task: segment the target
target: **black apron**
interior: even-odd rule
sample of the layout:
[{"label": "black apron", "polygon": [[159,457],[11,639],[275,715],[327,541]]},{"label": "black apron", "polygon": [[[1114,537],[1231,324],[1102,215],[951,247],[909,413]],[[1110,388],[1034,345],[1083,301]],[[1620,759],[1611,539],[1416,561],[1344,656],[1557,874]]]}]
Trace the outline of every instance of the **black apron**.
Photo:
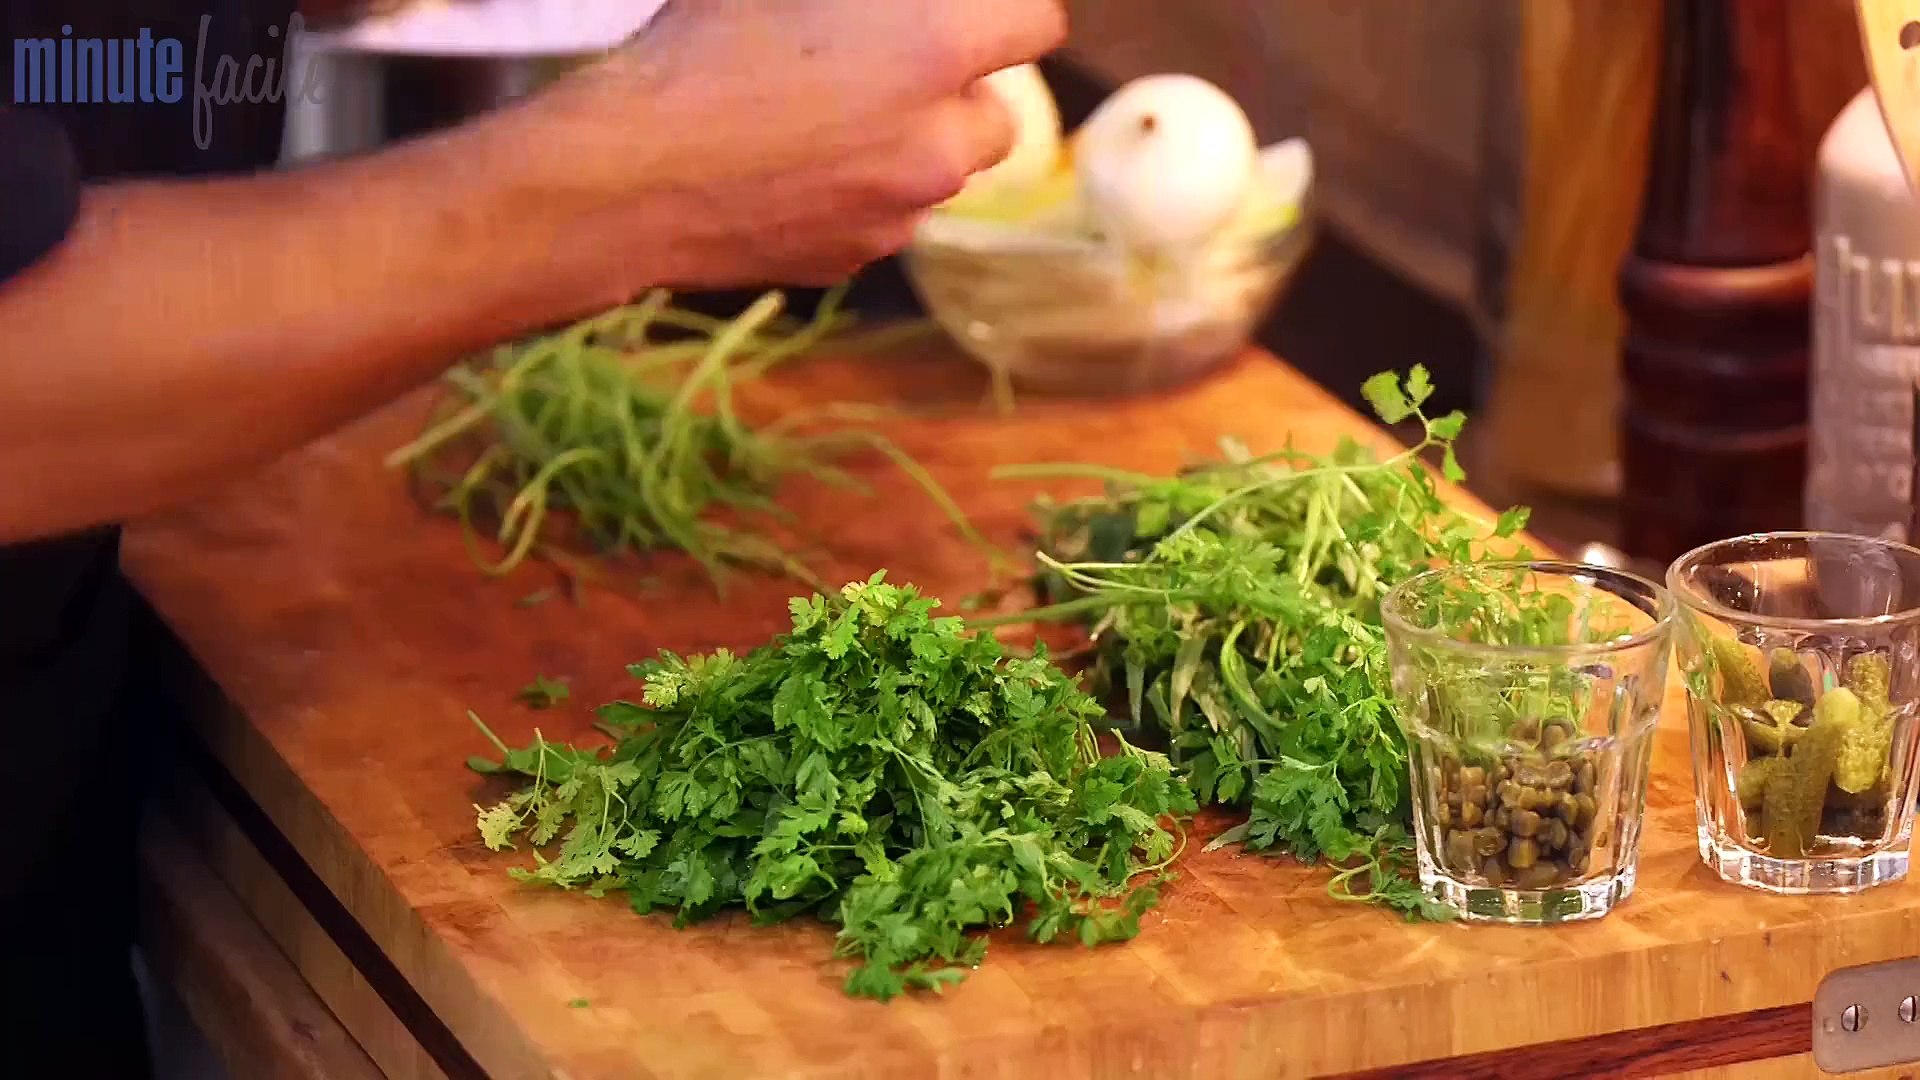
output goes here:
[{"label": "black apron", "polygon": [[[119,530],[108,528],[0,550],[0,729],[15,752],[8,775],[7,847],[0,859],[0,922],[11,939],[0,955],[0,1027],[13,1060],[56,1062],[63,1077],[135,1077],[148,1075],[143,1021],[128,959],[134,935],[134,837],[141,763],[153,718],[128,674],[139,665],[129,646],[135,599],[118,570]],[[8,0],[0,8],[0,107],[31,111],[58,122],[68,139],[0,138],[0,278],[33,247],[58,241],[75,189],[57,183],[62,164],[87,180],[245,172],[271,166],[278,154],[285,102],[214,104],[198,138],[192,118],[196,66],[210,72],[219,56],[283,58],[291,0]],[[16,103],[15,41],[25,38],[136,38],[141,30],[183,42],[185,91],[177,103]],[[99,303],[111,305],[114,283],[103,282]],[[0,357],[0,363],[42,363],[37,357]]]}]

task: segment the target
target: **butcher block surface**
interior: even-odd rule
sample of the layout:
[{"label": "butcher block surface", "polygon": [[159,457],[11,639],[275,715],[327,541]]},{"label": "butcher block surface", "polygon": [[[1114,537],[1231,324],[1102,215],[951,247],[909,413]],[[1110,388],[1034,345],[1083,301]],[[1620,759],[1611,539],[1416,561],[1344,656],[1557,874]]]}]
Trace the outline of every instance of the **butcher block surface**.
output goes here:
[{"label": "butcher block surface", "polygon": [[[1192,845],[1136,941],[1091,950],[995,935],[985,964],[949,992],[881,1004],[845,997],[828,929],[810,922],[758,930],[736,916],[677,931],[662,917],[636,917],[619,897],[596,900],[514,883],[505,873],[528,853],[489,853],[476,838],[473,809],[507,790],[463,765],[490,748],[466,717],[470,708],[507,739],[592,739],[590,706],[638,692],[625,667],[656,652],[751,647],[784,627],[791,583],[740,575],[721,598],[683,558],[655,559],[648,580],[525,604],[557,579],[544,565],[492,580],[476,570],[455,523],[426,512],[380,458],[417,432],[430,402],[424,391],[171,517],[129,530],[127,570],[231,705],[194,718],[207,745],[481,1067],[493,1077],[1283,1076],[1382,1068],[1531,1046],[1488,1075],[1573,1075],[1661,1025],[1695,1022],[1640,1058],[1704,1068],[1728,1059],[1686,1059],[1686,1046],[1744,1041],[1749,1059],[1805,1052],[1808,1003],[1821,974],[1837,967],[1912,954],[1920,934],[1920,890],[1904,883],[1852,898],[1772,898],[1720,884],[1697,859],[1683,713],[1675,687],[1659,735],[1636,895],[1603,921],[1545,929],[1406,924],[1385,911],[1329,899],[1324,869]],[[1327,449],[1343,434],[1392,450],[1391,440],[1273,358],[1254,353],[1199,384],[1151,397],[1106,401],[1024,400],[1011,418],[991,414],[978,371],[962,360],[923,346],[915,354],[803,363],[778,384],[791,401],[882,401],[929,414],[878,424],[931,470],[996,542],[1018,544],[1037,485],[988,480],[996,463],[1085,461],[1167,471],[1232,434],[1255,448]],[[989,566],[909,481],[881,461],[853,459],[872,495],[795,480],[781,500],[818,534],[820,576],[837,583],[882,569],[956,605],[989,581]],[[513,700],[535,674],[572,680],[572,701],[538,713]]]}]

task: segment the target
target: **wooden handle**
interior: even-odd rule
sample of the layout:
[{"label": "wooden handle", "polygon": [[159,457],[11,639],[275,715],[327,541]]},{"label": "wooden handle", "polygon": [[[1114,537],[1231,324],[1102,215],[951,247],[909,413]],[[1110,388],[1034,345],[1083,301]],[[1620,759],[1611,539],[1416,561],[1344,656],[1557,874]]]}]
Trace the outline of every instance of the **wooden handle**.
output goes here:
[{"label": "wooden handle", "polygon": [[1892,142],[1912,186],[1920,190],[1920,0],[1854,0],[1872,86]]}]

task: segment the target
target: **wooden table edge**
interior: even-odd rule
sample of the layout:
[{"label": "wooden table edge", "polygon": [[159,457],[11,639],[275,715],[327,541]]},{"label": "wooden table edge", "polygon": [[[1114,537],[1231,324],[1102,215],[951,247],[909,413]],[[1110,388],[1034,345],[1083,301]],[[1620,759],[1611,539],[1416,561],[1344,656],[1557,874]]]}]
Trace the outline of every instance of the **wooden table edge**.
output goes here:
[{"label": "wooden table edge", "polygon": [[[381,868],[346,835],[330,813],[197,666],[173,669],[193,682],[172,689],[194,705],[184,712],[193,727],[182,741],[182,765],[216,807],[282,881],[315,922],[417,1042],[420,1051],[450,1080],[506,1075],[535,1075],[547,1068],[537,1048],[523,1042],[504,1053],[496,1048],[492,1068],[483,1067],[476,1054],[439,1019],[439,1011],[419,989],[418,971],[405,972],[406,954],[376,940],[371,930],[340,899],[355,877],[383,881]],[[233,765],[236,755],[264,755],[273,762],[285,799],[264,798],[238,781]],[[293,815],[308,815],[326,823],[332,858],[317,858],[296,848],[284,825]],[[500,1007],[476,985],[462,986],[470,1003],[489,1013]],[[411,908],[405,909],[409,932],[433,948],[428,927]],[[491,1029],[496,1032],[518,1032],[504,1016]],[[330,876],[320,869],[329,862],[340,869]]]},{"label": "wooden table edge", "polygon": [[228,1072],[235,1077],[270,1075],[295,1080],[375,1080],[386,1075],[314,990],[305,973],[292,963],[176,824],[165,815],[150,811],[142,825],[139,852],[140,947],[151,976],[171,988]]},{"label": "wooden table edge", "polygon": [[[1803,1055],[1811,1051],[1812,1001],[1806,1001],[1588,1036],[1532,1042],[1498,1050],[1394,1062],[1333,1075],[1348,1080],[1412,1080],[1483,1077],[1505,1080],[1553,1080],[1611,1072],[1626,1076],[1662,1076],[1681,1071],[1738,1065]],[[419,1042],[422,1050],[453,1080],[491,1075],[474,1054],[440,1021],[432,1004],[398,963],[339,900],[334,883],[315,869],[276,824],[273,813],[256,801],[211,751],[202,747],[195,772],[225,812]],[[1196,1019],[1206,1019],[1209,1013],[1290,1007],[1287,1001],[1196,1011]]]}]

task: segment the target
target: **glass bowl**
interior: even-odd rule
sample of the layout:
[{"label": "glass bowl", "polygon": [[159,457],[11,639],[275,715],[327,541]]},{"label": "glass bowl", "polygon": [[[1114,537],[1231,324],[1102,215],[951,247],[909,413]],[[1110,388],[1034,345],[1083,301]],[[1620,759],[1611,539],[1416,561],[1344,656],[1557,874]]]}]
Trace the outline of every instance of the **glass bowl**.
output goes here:
[{"label": "glass bowl", "polygon": [[1700,855],[1726,881],[1766,891],[1792,894],[1855,892],[1907,876],[1916,790],[1916,649],[1920,639],[1920,550],[1893,541],[1831,533],[1785,532],[1745,536],[1709,544],[1684,555],[1669,568],[1668,583],[1682,608],[1679,655],[1687,695]]},{"label": "glass bowl", "polygon": [[1601,917],[1633,893],[1654,733],[1664,693],[1675,608],[1665,589],[1636,575],[1581,563],[1531,562],[1466,565],[1427,571],[1397,585],[1382,603],[1394,694],[1408,742],[1419,878],[1427,893],[1454,906],[1468,920],[1536,924]]},{"label": "glass bowl", "polygon": [[1290,222],[1263,232],[1250,232],[1219,241],[1203,256],[1182,267],[1146,268],[1105,243],[1059,233],[1024,234],[999,225],[929,220],[904,254],[904,267],[930,315],[966,352],[1018,387],[1053,393],[1104,395],[1133,393],[1188,381],[1239,355],[1274,304],[1311,244],[1308,207],[1304,199]]}]

